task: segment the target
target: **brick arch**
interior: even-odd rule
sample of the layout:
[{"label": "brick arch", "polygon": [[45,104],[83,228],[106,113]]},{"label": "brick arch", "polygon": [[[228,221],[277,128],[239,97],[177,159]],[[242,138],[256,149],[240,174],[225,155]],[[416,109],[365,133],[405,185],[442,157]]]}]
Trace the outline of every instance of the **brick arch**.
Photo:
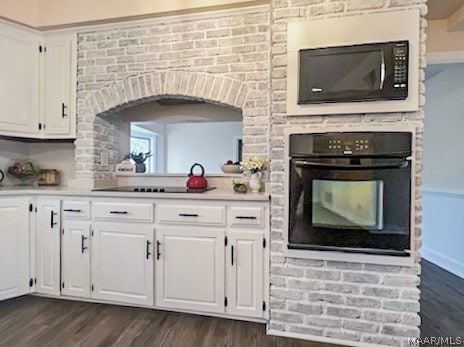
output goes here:
[{"label": "brick arch", "polygon": [[87,102],[93,114],[101,116],[112,114],[126,108],[146,102],[159,99],[165,96],[204,100],[213,103],[231,107],[243,110],[245,105],[250,88],[244,83],[238,80],[222,76],[218,76],[206,73],[181,71],[169,71],[165,72],[155,72],[129,77],[124,81],[115,83],[105,87],[93,93],[87,98]]}]

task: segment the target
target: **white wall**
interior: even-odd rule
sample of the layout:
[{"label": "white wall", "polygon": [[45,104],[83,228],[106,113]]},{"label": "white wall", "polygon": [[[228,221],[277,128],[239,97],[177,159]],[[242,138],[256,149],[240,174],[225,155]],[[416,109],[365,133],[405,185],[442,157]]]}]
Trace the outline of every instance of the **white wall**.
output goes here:
[{"label": "white wall", "polygon": [[440,72],[426,81],[426,88],[427,98],[424,143],[424,187],[433,188],[451,190],[464,190],[464,181],[463,177],[464,169],[464,72],[464,64],[453,64],[448,67],[445,65],[439,66],[435,73]]},{"label": "white wall", "polygon": [[68,181],[75,177],[74,154],[74,145],[71,143],[27,143],[16,141],[0,139],[0,168],[5,174],[6,178],[2,183],[6,186],[14,184],[14,180],[10,179],[6,173],[8,166],[12,165],[15,160],[24,161],[30,161],[40,169],[58,169],[61,173],[61,181],[63,186],[67,185]]},{"label": "white wall", "polygon": [[179,173],[189,172],[191,166],[196,162],[202,164],[205,168],[206,173],[222,173],[220,166],[228,160],[236,161],[235,146],[235,137],[242,137],[242,122],[211,122],[206,123],[177,123],[167,124],[167,166],[168,172]]},{"label": "white wall", "polygon": [[28,144],[29,149],[28,150],[29,159],[41,169],[56,169],[60,171],[61,175],[61,185],[67,186],[70,179],[75,179],[74,143],[59,143],[55,142],[51,143],[44,142],[46,143],[32,143]]},{"label": "white wall", "polygon": [[423,245],[422,254],[424,258],[464,278],[464,174],[464,65],[432,66],[429,70],[435,74],[426,81],[426,99],[427,97],[424,143],[424,169],[423,173],[424,183],[423,216]]}]

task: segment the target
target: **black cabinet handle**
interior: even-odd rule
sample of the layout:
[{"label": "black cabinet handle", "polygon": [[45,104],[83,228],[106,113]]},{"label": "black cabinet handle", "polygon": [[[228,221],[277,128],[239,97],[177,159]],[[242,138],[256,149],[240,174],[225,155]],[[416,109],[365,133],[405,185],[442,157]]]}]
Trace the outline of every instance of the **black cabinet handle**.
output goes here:
[{"label": "black cabinet handle", "polygon": [[83,254],[85,249],[89,248],[87,247],[85,247],[84,244],[85,240],[89,238],[85,237],[83,236],[85,235],[81,235],[81,253]]},{"label": "black cabinet handle", "polygon": [[246,219],[255,220],[258,218],[255,216],[237,216],[234,218],[239,219]]},{"label": "black cabinet handle", "polygon": [[179,216],[184,217],[197,217],[200,215],[196,214],[180,213]]},{"label": "black cabinet handle", "polygon": [[160,247],[161,243],[162,242],[156,241],[156,256],[157,260],[159,260],[161,255],[160,251]]},{"label": "black cabinet handle", "polygon": [[65,109],[68,107],[64,104],[66,103],[62,103],[62,118],[67,117],[67,114],[65,113]]},{"label": "black cabinet handle", "polygon": [[147,240],[146,243],[146,259],[149,259],[149,257],[151,254],[149,250],[149,248],[151,244],[151,242]]},{"label": "black cabinet handle", "polygon": [[62,211],[66,212],[70,212],[79,213],[83,211],[80,209],[65,209]]},{"label": "black cabinet handle", "polygon": [[110,211],[111,214],[128,214],[128,211]]},{"label": "black cabinet handle", "polygon": [[231,264],[233,267],[234,263],[234,247],[232,244],[231,249]]},{"label": "black cabinet handle", "polygon": [[54,227],[57,223],[54,222],[54,216],[57,214],[53,211],[51,211],[50,224],[51,228],[55,228]]}]

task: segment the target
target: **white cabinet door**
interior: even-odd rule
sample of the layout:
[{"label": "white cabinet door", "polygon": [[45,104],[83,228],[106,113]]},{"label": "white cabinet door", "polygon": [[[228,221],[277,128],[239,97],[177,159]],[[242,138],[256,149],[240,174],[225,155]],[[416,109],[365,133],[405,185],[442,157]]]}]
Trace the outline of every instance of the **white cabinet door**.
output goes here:
[{"label": "white cabinet door", "polygon": [[92,289],[91,298],[109,300],[128,303],[152,305],[153,301],[153,227],[127,223],[96,223],[93,227],[93,235],[91,239],[92,248],[91,265]]},{"label": "white cabinet door", "polygon": [[224,231],[220,229],[196,229],[184,227],[172,228],[167,227],[157,230],[157,260],[155,285],[156,289],[156,302],[157,306],[212,312],[224,312]]},{"label": "white cabinet door", "polygon": [[76,129],[76,114],[75,110],[76,88],[76,57],[77,51],[75,34],[62,35],[45,37],[44,65],[43,76],[43,115],[44,127],[43,133],[45,138],[74,138]]},{"label": "white cabinet door", "polygon": [[255,317],[263,317],[263,235],[261,232],[247,231],[228,231],[228,245],[226,255],[226,268],[227,282],[226,291],[228,299],[228,305],[225,312],[235,315]]},{"label": "white cabinet door", "polygon": [[1,223],[0,232],[0,300],[16,297],[25,294],[29,292],[29,208],[29,199],[5,198],[0,200],[0,219]]},{"label": "white cabinet door", "polygon": [[0,22],[0,134],[5,135],[33,137],[37,137],[39,130],[38,126],[39,122],[39,48],[42,39],[41,35],[32,31],[21,28],[15,25]]},{"label": "white cabinet door", "polygon": [[62,253],[62,294],[79,297],[90,297],[90,222],[68,221],[63,222]]},{"label": "white cabinet door", "polygon": [[36,245],[36,271],[37,279],[36,292],[54,295],[60,295],[60,200],[38,198],[37,203]]}]

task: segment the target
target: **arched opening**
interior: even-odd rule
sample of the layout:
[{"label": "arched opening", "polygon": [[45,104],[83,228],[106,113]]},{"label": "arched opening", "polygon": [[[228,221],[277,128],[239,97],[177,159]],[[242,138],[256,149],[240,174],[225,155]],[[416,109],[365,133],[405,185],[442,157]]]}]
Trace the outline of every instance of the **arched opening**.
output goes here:
[{"label": "arched opening", "polygon": [[[268,140],[270,119],[269,115],[268,90],[254,89],[254,85],[228,77],[200,72],[174,71],[156,72],[130,77],[123,81],[114,83],[88,95],[78,103],[78,116],[81,120],[78,124],[78,137],[76,141],[76,185],[96,187],[108,184],[114,184],[114,165],[131,151],[127,144],[128,139],[121,135],[121,125],[135,114],[134,122],[143,121],[156,119],[157,111],[169,108],[176,108],[179,115],[165,114],[164,118],[181,120],[185,123],[206,123],[210,119],[214,119],[215,123],[238,122],[242,119],[242,137],[236,134],[235,155],[230,151],[222,156],[220,162],[229,160],[236,161],[240,159],[239,154],[245,158],[252,155],[268,155]],[[206,148],[210,149],[217,145],[222,140],[212,140]],[[219,159],[214,159],[215,171],[220,166]],[[188,109],[196,111],[188,113],[189,122],[185,118]],[[201,135],[197,135],[197,139],[205,139]],[[124,141],[126,141],[126,147],[122,147]],[[159,121],[163,119],[158,113]],[[215,135],[219,132],[211,130]],[[161,162],[157,167],[163,167]],[[152,169],[156,169],[155,163]],[[220,125],[215,125],[222,129]]]},{"label": "arched opening", "polygon": [[164,97],[155,101],[151,101],[125,109],[119,113],[120,153],[150,153],[144,168],[148,174],[185,174],[193,163],[201,163],[208,174],[215,174],[222,173],[221,166],[229,161],[236,163],[242,160],[243,126],[243,118],[241,110],[223,105],[213,104],[200,99]]}]

